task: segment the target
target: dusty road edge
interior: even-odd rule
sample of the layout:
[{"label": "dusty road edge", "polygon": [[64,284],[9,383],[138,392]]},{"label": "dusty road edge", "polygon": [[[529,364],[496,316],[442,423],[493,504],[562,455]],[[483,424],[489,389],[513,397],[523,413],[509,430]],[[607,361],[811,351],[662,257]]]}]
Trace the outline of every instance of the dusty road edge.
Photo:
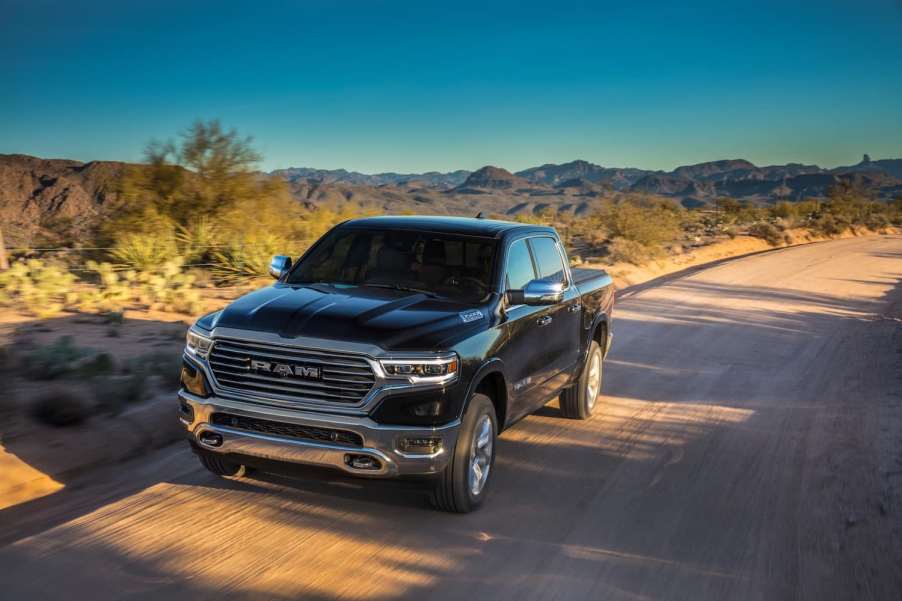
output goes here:
[{"label": "dusty road edge", "polygon": [[773,246],[761,239],[748,236],[741,236],[694,249],[686,253],[672,256],[640,266],[620,262],[609,266],[588,264],[580,264],[580,268],[603,269],[609,273],[614,280],[619,296],[634,294],[642,290],[666,283],[721,264],[733,260],[786,249],[845,239],[894,235],[902,233],[899,228],[888,228],[884,231],[878,232],[863,229],[851,230],[837,236],[828,237],[815,235],[806,230],[792,230],[791,233],[798,242]]},{"label": "dusty road edge", "polygon": [[[54,493],[65,485],[66,481],[85,474],[96,468],[122,462],[177,442],[182,436],[176,422],[174,403],[166,402],[175,399],[173,395],[159,395],[120,416],[112,424],[96,419],[77,429],[58,431],[59,440],[51,445],[35,441],[18,441],[25,448],[14,453],[5,447],[0,436],[0,465],[5,467],[0,487],[0,510]],[[641,267],[622,263],[606,267],[584,264],[579,267],[605,269],[612,275],[620,297],[626,298],[642,291],[730,261],[784,249],[855,237],[891,235],[900,233],[897,228],[889,228],[884,234],[863,230],[851,231],[836,237],[815,236],[807,232],[795,232],[795,236],[803,242],[771,246],[761,239],[743,236],[709,245]],[[29,461],[28,446],[38,449],[39,461]]]}]

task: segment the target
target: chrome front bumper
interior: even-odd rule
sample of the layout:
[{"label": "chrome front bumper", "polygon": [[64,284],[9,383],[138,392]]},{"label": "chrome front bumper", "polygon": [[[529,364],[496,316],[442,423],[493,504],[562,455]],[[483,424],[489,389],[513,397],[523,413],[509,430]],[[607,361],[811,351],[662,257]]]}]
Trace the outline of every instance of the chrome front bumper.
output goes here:
[{"label": "chrome front bumper", "polygon": [[[180,401],[191,408],[191,420],[180,414],[180,420],[198,447],[216,453],[243,455],[270,460],[335,468],[354,475],[370,477],[393,477],[403,475],[426,475],[441,472],[447,464],[454,449],[460,424],[458,420],[440,427],[389,426],[378,424],[368,417],[317,413],[261,406],[217,397],[201,398],[182,390],[178,394]],[[212,413],[222,412],[257,419],[354,432],[363,439],[362,447],[269,435],[210,423]],[[434,437],[442,440],[441,449],[431,454],[415,454],[402,452],[399,448],[400,440],[406,437],[417,438]],[[349,457],[364,456],[378,461],[379,469],[361,469],[350,466]],[[204,433],[215,433],[222,437],[221,444],[214,446],[202,440]]]}]

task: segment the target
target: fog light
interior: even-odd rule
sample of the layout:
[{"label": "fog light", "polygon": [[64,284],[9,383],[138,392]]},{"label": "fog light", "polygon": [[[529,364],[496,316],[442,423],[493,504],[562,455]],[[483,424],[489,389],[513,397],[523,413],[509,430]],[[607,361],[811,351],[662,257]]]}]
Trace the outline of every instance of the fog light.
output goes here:
[{"label": "fog light", "polygon": [[399,440],[399,450],[402,452],[416,454],[433,454],[442,449],[442,439],[438,437],[406,437]]},{"label": "fog light", "polygon": [[220,447],[223,443],[223,438],[220,434],[213,432],[208,431],[204,431],[199,435],[199,439],[202,444],[213,447]]},{"label": "fog light", "polygon": [[355,469],[364,470],[377,470],[381,468],[381,463],[375,458],[365,455],[346,455],[345,460],[346,464]]},{"label": "fog light", "polygon": [[438,401],[434,401],[415,405],[411,408],[411,412],[418,417],[433,416],[439,416],[441,409],[441,405]]}]

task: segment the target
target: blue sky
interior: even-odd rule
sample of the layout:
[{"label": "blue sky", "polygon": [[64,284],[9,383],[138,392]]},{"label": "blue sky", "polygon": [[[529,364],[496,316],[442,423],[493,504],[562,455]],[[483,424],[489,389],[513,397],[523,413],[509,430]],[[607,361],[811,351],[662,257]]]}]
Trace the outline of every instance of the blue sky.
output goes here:
[{"label": "blue sky", "polygon": [[605,165],[671,169],[677,165],[721,158],[746,158],[761,165],[794,161],[832,166],[857,162],[863,152],[877,157],[902,157],[902,4],[901,0],[705,2],[439,2],[421,1],[193,2],[0,0],[0,151],[79,159],[139,160],[148,139],[172,137],[198,118],[215,118],[253,137],[267,169],[292,166],[341,167],[367,172],[472,169],[489,163],[512,169],[581,158]]}]

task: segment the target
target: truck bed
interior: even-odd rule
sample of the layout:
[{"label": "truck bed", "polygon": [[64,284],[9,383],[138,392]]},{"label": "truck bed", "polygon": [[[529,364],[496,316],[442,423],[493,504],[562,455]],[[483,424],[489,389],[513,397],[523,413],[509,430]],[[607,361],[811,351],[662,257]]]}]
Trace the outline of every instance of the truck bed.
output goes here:
[{"label": "truck bed", "polygon": [[[596,268],[578,268],[572,267],[571,272],[574,282],[577,287],[582,289],[582,285],[587,283],[596,278],[608,279],[610,277],[604,269]],[[599,281],[600,286],[604,285]]]}]

